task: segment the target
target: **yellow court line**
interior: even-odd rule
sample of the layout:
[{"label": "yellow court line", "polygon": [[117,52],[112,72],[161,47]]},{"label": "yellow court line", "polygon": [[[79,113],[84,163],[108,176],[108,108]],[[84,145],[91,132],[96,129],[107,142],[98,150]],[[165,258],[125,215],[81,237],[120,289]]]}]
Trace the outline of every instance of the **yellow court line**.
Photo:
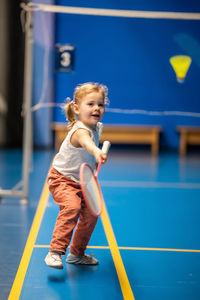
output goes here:
[{"label": "yellow court line", "polygon": [[[132,250],[149,251],[153,251],[174,252],[187,252],[196,253],[200,253],[200,250],[196,249],[182,249],[164,248],[159,248],[141,247],[126,247],[118,246],[118,249],[121,250]],[[110,249],[110,247],[108,246],[87,246],[88,249]],[[34,245],[35,248],[48,248],[51,246],[49,245]]]},{"label": "yellow court line", "polygon": [[128,279],[119,250],[115,237],[112,227],[106,208],[105,203],[103,203],[103,210],[101,216],[101,218],[105,232],[112,256],[115,266],[118,277],[120,284],[124,300],[133,300],[135,299]]},{"label": "yellow court line", "polygon": [[119,247],[119,249],[124,250],[133,250],[150,251],[164,251],[168,252],[166,251],[173,252],[189,252],[200,253],[200,250],[192,249],[181,249],[165,248],[157,248],[141,247]]},{"label": "yellow court line", "polygon": [[45,209],[49,194],[47,183],[44,186],[39,203],[34,219],[32,225],[26,244],[20,264],[17,273],[11,290],[9,296],[8,300],[18,300],[20,296],[24,280],[27,270],[32,253],[34,245],[39,229],[41,222]]},{"label": "yellow court line", "polygon": [[[87,246],[88,249],[110,249],[110,247],[108,246]],[[34,245],[35,248],[48,248],[51,246],[49,245]],[[70,248],[70,246],[67,247]]]}]

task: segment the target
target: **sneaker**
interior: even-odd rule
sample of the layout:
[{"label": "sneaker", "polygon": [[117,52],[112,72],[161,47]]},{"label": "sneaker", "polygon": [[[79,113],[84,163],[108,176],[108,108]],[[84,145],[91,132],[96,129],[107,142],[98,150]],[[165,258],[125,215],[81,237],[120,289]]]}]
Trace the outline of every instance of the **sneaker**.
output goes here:
[{"label": "sneaker", "polygon": [[94,256],[85,255],[81,256],[77,256],[71,253],[69,253],[67,257],[66,262],[71,264],[86,265],[96,265],[98,264],[98,260],[93,257]]},{"label": "sneaker", "polygon": [[63,269],[62,259],[61,258],[61,254],[60,254],[57,252],[49,252],[45,258],[45,260],[44,260],[47,266],[58,269]]}]

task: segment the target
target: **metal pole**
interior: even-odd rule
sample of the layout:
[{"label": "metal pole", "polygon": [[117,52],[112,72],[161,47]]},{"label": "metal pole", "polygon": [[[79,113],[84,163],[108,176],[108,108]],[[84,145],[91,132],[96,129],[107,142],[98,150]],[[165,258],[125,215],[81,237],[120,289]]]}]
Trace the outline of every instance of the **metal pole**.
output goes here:
[{"label": "metal pole", "polygon": [[29,177],[30,165],[32,154],[32,114],[31,110],[32,100],[32,56],[33,58],[32,51],[33,36],[32,27],[32,11],[26,11],[25,37],[25,54],[24,77],[24,91],[23,95],[24,115],[24,124],[23,129],[24,127],[23,138],[23,167],[22,172],[23,192],[23,196],[20,203],[28,203],[28,193]]}]

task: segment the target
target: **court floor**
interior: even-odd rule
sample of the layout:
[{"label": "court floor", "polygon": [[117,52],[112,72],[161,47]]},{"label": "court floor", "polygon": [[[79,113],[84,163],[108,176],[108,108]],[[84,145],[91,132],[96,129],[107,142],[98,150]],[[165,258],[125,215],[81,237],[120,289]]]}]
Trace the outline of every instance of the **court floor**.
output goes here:
[{"label": "court floor", "polygon": [[[30,204],[26,207],[19,206],[18,200],[3,199],[0,208],[1,253],[0,258],[1,269],[0,276],[0,299],[18,299],[69,299],[73,300],[86,299],[113,299],[160,300],[170,299],[195,300],[200,299],[200,220],[199,216],[200,206],[200,153],[195,151],[189,153],[186,157],[181,159],[177,152],[161,152],[158,157],[153,157],[148,149],[137,151],[133,148],[121,148],[111,147],[107,164],[102,167],[99,175],[106,207],[98,222],[88,247],[87,253],[92,253],[100,262],[98,266],[77,266],[65,264],[63,257],[64,270],[55,270],[47,267],[44,262],[49,245],[58,210],[45,184],[45,178],[53,155],[52,151],[35,151],[33,159],[33,169],[30,176]],[[8,185],[15,181],[20,169],[20,152],[15,151],[5,152],[1,150],[0,154],[1,168],[0,174],[1,184]]]}]

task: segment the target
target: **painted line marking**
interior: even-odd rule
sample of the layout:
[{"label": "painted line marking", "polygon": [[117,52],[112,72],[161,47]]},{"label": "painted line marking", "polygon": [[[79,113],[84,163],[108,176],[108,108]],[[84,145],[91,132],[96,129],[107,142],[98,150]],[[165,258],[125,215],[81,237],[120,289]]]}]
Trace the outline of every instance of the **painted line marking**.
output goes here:
[{"label": "painted line marking", "polygon": [[186,249],[182,249],[160,248],[156,248],[140,247],[119,247],[120,250],[131,250],[148,251],[155,251],[172,252],[189,252],[200,253],[200,250]]},{"label": "painted line marking", "polygon": [[[87,246],[87,249],[110,249],[110,247],[108,246]],[[34,248],[48,248],[51,246],[49,245],[34,245]],[[70,248],[70,246],[67,247]]]},{"label": "painted line marking", "polygon": [[48,201],[49,193],[47,184],[44,185],[44,186],[38,206],[31,228],[24,250],[18,270],[13,284],[9,295],[8,300],[18,300],[20,296],[23,285],[24,280],[27,270],[32,253],[34,246],[35,242],[44,213],[47,201]]},{"label": "painted line marking", "polygon": [[[196,249],[182,249],[164,248],[160,248],[142,247],[128,247],[118,246],[118,249],[121,250],[131,250],[148,251],[155,251],[172,252],[185,252],[196,253],[200,253],[200,250]],[[108,246],[87,246],[88,249],[110,249],[110,247]],[[51,246],[49,245],[34,245],[35,248],[48,248]]]},{"label": "painted line marking", "polygon": [[134,188],[146,188],[146,189],[150,188],[154,188],[173,189],[200,189],[200,183],[195,183],[190,182],[186,183],[182,182],[163,182],[143,181],[103,181],[103,179],[100,183],[102,187],[112,187],[127,188],[127,187]]},{"label": "painted line marking", "polygon": [[107,211],[104,201],[103,204],[103,210],[101,215],[101,219],[104,229],[107,239],[116,270],[120,284],[124,300],[133,300],[135,299],[128,279],[123,263],[119,250],[115,237],[110,220]]}]

